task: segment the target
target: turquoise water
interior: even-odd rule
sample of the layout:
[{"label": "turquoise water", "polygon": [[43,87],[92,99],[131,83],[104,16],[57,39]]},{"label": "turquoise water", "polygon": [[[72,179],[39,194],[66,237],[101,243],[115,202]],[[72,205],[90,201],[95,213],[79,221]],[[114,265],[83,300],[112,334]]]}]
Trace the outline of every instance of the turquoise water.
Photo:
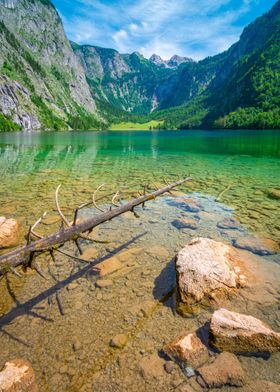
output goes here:
[{"label": "turquoise water", "polygon": [[[85,132],[5,133],[0,134],[0,167],[1,183],[0,196],[1,202],[0,213],[4,215],[13,215],[20,218],[25,222],[33,219],[46,208],[52,209],[54,192],[58,184],[63,183],[61,197],[69,211],[78,203],[84,201],[101,183],[106,183],[107,190],[142,190],[145,185],[163,185],[166,180],[170,182],[189,175],[193,176],[193,184],[184,189],[194,190],[217,197],[226,187],[230,188],[223,196],[223,201],[236,208],[237,216],[252,229],[274,238],[279,236],[279,214],[278,201],[270,198],[267,193],[270,188],[280,187],[280,131],[190,131]],[[25,218],[27,210],[30,218]]]}]

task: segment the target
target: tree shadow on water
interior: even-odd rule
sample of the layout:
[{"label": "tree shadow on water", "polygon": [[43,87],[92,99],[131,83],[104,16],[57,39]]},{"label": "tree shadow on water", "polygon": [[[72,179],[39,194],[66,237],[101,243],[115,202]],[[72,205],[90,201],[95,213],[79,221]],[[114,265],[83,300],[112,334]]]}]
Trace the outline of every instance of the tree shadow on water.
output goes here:
[{"label": "tree shadow on water", "polygon": [[[66,279],[60,281],[56,279],[56,283],[44,291],[25,302],[21,303],[16,297],[14,291],[13,291],[8,278],[6,278],[6,285],[8,292],[16,306],[4,315],[0,317],[0,331],[14,340],[26,346],[31,346],[30,344],[25,342],[21,339],[14,336],[3,328],[9,325],[17,318],[24,315],[39,318],[48,322],[54,322],[54,320],[36,313],[34,310],[38,304],[54,295],[58,294],[60,290],[66,287],[71,283],[93,271],[95,266],[117,254],[135,242],[147,233],[142,233],[119,246],[111,252],[108,253],[103,257],[88,263],[86,266],[74,273],[69,275]],[[97,276],[98,274],[97,269],[95,271]]]}]

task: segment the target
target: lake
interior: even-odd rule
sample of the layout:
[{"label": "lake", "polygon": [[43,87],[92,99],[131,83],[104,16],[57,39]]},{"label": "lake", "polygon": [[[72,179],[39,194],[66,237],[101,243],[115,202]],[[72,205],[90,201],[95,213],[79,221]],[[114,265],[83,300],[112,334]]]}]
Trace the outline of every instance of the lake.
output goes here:
[{"label": "lake", "polygon": [[[36,372],[41,390],[45,392],[62,391],[138,391],[170,391],[183,377],[179,369],[159,380],[145,380],[138,370],[142,357],[159,349],[181,331],[200,327],[211,316],[211,309],[203,309],[200,314],[186,319],[173,315],[175,275],[173,257],[189,240],[198,236],[209,237],[229,243],[242,236],[254,235],[280,241],[280,217],[279,200],[273,196],[273,189],[280,189],[280,131],[172,131],[91,132],[0,133],[0,215],[17,218],[22,224],[22,243],[29,225],[34,223],[44,212],[49,212],[38,231],[46,234],[58,228],[54,197],[57,186],[61,183],[60,198],[63,212],[70,220],[76,206],[90,200],[97,187],[105,184],[99,195],[119,191],[122,202],[142,193],[144,188],[152,190],[191,175],[193,181],[174,192],[147,204],[144,210],[138,209],[139,219],[126,215],[104,225],[94,232],[98,239],[108,240],[110,244],[82,245],[96,258],[102,260],[126,249],[131,250],[125,257],[126,268],[111,277],[107,287],[99,288],[96,284],[96,275],[89,264],[83,264],[58,255],[55,266],[47,256],[42,256],[41,264],[46,273],[50,267],[52,277],[45,281],[31,271],[21,279],[14,276],[0,282],[0,329],[1,337],[0,366],[13,357],[22,357],[30,360]],[[245,302],[239,298],[230,302],[231,309],[247,312],[267,322],[275,329],[280,328],[280,318],[277,300],[279,296],[279,255],[258,257],[259,267],[268,273],[268,286],[263,298]],[[251,379],[257,377],[280,383],[278,352],[267,361],[259,358],[243,357],[240,361]],[[200,226],[194,230],[177,228],[174,222],[184,216],[194,215],[181,209],[180,198],[186,195],[193,198],[201,205],[197,217]],[[238,230],[218,230],[217,223],[225,217],[236,217],[240,223]],[[109,343],[111,338],[118,334],[127,334],[128,342],[123,351],[114,350]],[[82,216],[90,216],[96,212],[86,208]],[[68,251],[75,252],[70,244]]]},{"label": "lake", "polygon": [[13,215],[26,220],[27,224],[48,208],[53,208],[53,200],[56,187],[62,182],[61,196],[68,208],[73,209],[80,201],[84,201],[97,186],[105,183],[108,190],[129,189],[142,191],[144,185],[174,180],[189,175],[193,176],[193,183],[189,188],[215,197],[229,185],[230,189],[223,196],[224,202],[235,207],[235,212],[242,222],[252,229],[273,236],[279,236],[279,215],[278,202],[267,197],[268,189],[280,186],[280,131],[246,131],[209,131],[109,132],[82,132],[8,133],[0,134],[1,214],[6,215]]}]

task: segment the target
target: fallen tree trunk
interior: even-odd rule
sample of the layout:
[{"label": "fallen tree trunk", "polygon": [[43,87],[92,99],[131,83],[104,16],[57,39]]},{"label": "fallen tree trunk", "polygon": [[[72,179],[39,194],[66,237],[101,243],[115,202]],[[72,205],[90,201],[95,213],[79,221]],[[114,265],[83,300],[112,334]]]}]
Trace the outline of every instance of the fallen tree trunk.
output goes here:
[{"label": "fallen tree trunk", "polygon": [[[59,207],[58,210],[62,218],[62,222],[66,223],[67,227],[62,229],[51,235],[45,237],[39,238],[40,236],[33,233],[38,239],[34,241],[30,241],[30,235],[32,232],[32,227],[30,230],[28,236],[28,241],[27,245],[21,247],[9,253],[0,256],[0,276],[8,272],[21,265],[27,267],[32,265],[33,257],[46,252],[52,253],[67,242],[72,241],[76,241],[80,238],[88,239],[82,233],[91,232],[96,227],[103,223],[109,221],[126,212],[131,211],[136,207],[165,193],[169,192],[176,187],[192,180],[190,177],[169,185],[162,189],[159,189],[151,193],[139,197],[123,205],[118,206],[91,218],[79,222],[77,219],[77,212],[75,215],[74,222],[70,224],[63,215]],[[58,206],[57,196],[56,192],[56,200]],[[116,205],[113,201],[114,206]]]}]

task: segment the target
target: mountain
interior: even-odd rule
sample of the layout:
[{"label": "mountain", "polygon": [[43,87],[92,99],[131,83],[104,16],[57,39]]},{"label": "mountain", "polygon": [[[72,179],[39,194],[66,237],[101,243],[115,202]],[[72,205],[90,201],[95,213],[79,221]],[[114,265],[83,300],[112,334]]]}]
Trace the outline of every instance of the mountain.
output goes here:
[{"label": "mountain", "polygon": [[112,123],[117,123],[121,121],[147,122],[160,119],[161,127],[169,128],[280,128],[280,0],[278,0],[270,11],[245,28],[238,42],[221,54],[196,62],[188,58],[175,55],[166,61],[154,53],[148,60],[139,53],[122,54],[113,49],[107,49],[89,45],[79,45],[67,40],[59,15],[49,0],[0,0],[0,130],[27,129],[88,129],[105,128]]},{"label": "mountain", "polygon": [[0,40],[1,44],[0,63],[0,124],[8,126],[12,121],[25,129],[54,128],[65,129],[83,126],[99,126],[100,120],[96,110],[96,106],[87,83],[84,71],[73,51],[64,31],[59,15],[50,1],[46,0],[0,0]]},{"label": "mountain", "polygon": [[[145,58],[140,54],[136,52],[131,54],[121,54],[115,50],[102,48],[88,45],[78,45],[72,42],[72,46],[84,69],[93,95],[96,99],[106,102],[115,108],[135,114],[148,114],[158,110],[173,106],[179,105],[199,93],[202,85],[205,86],[209,77],[208,71],[202,72],[198,66],[197,79],[193,79],[192,71],[198,64],[191,59],[175,55],[169,60],[165,61],[158,55],[152,55],[149,60]],[[182,89],[182,77],[189,72],[189,78],[183,82],[184,89]]]},{"label": "mountain", "polygon": [[175,68],[184,63],[193,62],[195,61],[191,59],[186,57],[182,57],[177,55],[173,55],[169,60],[163,60],[159,55],[155,54],[153,54],[149,59],[149,61],[160,67],[169,68]]},{"label": "mountain", "polygon": [[121,54],[115,50],[111,49],[106,49],[94,46],[84,45],[80,46],[74,43],[71,44],[85,71],[87,79],[93,95],[97,99],[106,102],[114,107],[131,113],[142,114],[147,114],[159,107],[161,98],[157,93],[164,81],[176,72],[175,68],[162,67],[154,62],[145,58],[140,54],[136,52],[129,54]]},{"label": "mountain", "polygon": [[[279,46],[279,36],[280,0],[271,10],[244,29],[239,41],[226,51],[218,55],[196,62],[188,58],[175,55],[167,62],[154,53],[148,61],[138,53],[128,54],[121,54],[114,50],[71,44],[85,71],[93,95],[102,105],[107,117],[115,122],[119,116],[122,121],[125,117],[123,110],[137,116],[141,113],[144,117],[136,120],[146,122],[152,119],[163,120],[165,128],[211,128],[215,127],[252,128],[280,128],[279,111],[279,79],[280,75]],[[115,112],[111,117],[113,107]]]},{"label": "mountain", "polygon": [[[244,29],[239,41],[224,53],[201,61],[191,66],[184,66],[176,76],[176,81],[173,88],[169,89],[166,102],[166,110],[154,114],[154,118],[165,119],[165,127],[190,128],[196,127],[203,128],[219,127],[224,128],[280,128],[280,4],[278,0],[271,10]],[[193,85],[193,97],[191,100],[189,87]]]}]

